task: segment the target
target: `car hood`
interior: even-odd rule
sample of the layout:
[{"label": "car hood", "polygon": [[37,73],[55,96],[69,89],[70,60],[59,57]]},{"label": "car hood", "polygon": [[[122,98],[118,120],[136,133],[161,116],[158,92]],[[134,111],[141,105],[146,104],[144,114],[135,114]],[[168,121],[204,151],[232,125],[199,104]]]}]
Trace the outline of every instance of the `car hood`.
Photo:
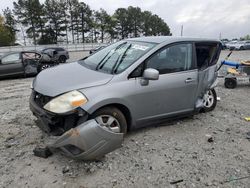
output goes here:
[{"label": "car hood", "polygon": [[81,65],[77,62],[73,63],[71,63],[50,68],[47,69],[38,74],[33,83],[33,86],[34,90],[44,95],[53,97],[66,92],[74,90],[106,84],[107,83],[112,79],[113,75],[111,75],[89,69]]}]

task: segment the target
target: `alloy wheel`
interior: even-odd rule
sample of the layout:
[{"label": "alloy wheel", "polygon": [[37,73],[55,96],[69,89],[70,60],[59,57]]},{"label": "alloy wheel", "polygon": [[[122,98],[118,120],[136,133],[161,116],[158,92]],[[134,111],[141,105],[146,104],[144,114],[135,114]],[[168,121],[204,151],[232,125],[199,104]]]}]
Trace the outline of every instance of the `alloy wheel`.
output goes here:
[{"label": "alloy wheel", "polygon": [[104,126],[111,130],[112,132],[119,133],[121,132],[121,129],[120,124],[117,119],[110,115],[99,115],[101,116],[97,116],[95,119],[97,122],[98,123],[102,126]]},{"label": "alloy wheel", "polygon": [[203,105],[208,108],[212,107],[213,104],[215,99],[214,100],[214,96],[211,90],[210,90],[206,92],[203,98]]}]

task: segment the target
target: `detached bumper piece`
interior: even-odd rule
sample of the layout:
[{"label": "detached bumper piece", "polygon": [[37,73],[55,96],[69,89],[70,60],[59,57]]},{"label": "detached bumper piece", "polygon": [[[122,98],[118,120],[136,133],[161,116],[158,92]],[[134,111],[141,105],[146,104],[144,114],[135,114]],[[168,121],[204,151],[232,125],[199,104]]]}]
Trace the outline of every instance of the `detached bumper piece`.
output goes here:
[{"label": "detached bumper piece", "polygon": [[66,132],[61,136],[51,145],[49,147],[53,149],[59,149],[65,154],[70,157],[74,159],[83,160],[92,160],[97,159],[114,150],[120,147],[122,143],[123,139],[123,133],[115,133],[111,131],[107,128],[99,125],[95,120],[89,120],[70,130]]}]

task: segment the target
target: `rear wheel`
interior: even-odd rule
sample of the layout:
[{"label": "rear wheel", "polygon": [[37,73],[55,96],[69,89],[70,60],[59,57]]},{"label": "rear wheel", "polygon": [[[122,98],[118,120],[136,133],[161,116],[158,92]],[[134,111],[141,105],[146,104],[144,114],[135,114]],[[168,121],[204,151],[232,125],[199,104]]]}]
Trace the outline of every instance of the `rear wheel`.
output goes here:
[{"label": "rear wheel", "polygon": [[106,127],[113,132],[118,133],[122,133],[126,134],[127,132],[127,124],[126,119],[122,112],[118,109],[114,107],[105,107],[98,110],[92,115],[91,114],[91,119],[95,119],[101,126],[105,126]]},{"label": "rear wheel", "polygon": [[64,56],[60,56],[59,59],[60,64],[61,63],[65,63],[66,61],[66,57]]},{"label": "rear wheel", "polygon": [[216,108],[217,100],[217,95],[215,90],[214,89],[210,89],[212,90],[209,90],[204,94],[203,99],[203,103],[204,109],[203,107],[204,112],[208,112],[214,110],[215,106]]},{"label": "rear wheel", "polygon": [[237,82],[236,78],[225,78],[224,85],[225,87],[229,89],[233,89],[237,86]]}]

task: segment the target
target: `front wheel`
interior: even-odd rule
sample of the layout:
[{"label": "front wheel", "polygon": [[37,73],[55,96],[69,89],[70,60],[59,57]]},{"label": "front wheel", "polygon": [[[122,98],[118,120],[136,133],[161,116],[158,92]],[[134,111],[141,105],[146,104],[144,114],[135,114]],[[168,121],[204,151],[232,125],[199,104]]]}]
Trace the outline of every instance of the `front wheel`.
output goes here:
[{"label": "front wheel", "polygon": [[106,127],[113,132],[118,133],[122,133],[126,134],[127,132],[127,124],[126,119],[122,112],[118,109],[114,107],[105,107],[98,110],[92,115],[91,114],[91,119],[95,119],[99,125]]},{"label": "front wheel", "polygon": [[49,68],[51,66],[48,64],[41,64],[37,66],[37,71],[38,73],[45,69]]},{"label": "front wheel", "polygon": [[214,110],[215,106],[216,108],[217,100],[217,95],[215,90],[214,89],[210,89],[212,90],[209,90],[204,94],[203,99],[203,107],[204,105],[203,110],[204,112],[208,112]]}]

